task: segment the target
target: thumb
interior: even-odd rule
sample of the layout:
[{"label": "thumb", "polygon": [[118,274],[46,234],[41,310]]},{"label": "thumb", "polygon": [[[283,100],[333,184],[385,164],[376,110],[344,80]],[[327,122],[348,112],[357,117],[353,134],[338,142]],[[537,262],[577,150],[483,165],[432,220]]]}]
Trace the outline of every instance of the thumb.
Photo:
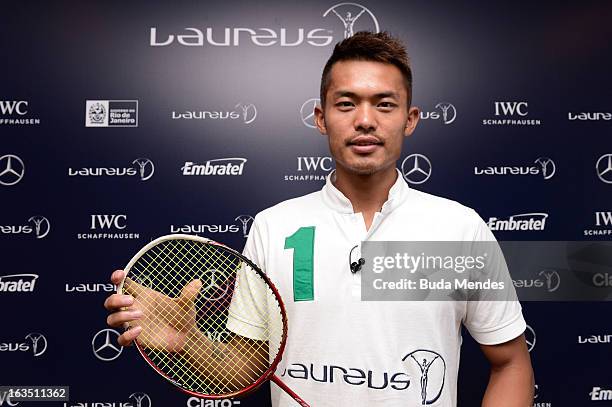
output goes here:
[{"label": "thumb", "polygon": [[202,282],[198,279],[192,281],[183,288],[180,297],[179,301],[185,304],[190,304],[194,302],[202,286]]}]

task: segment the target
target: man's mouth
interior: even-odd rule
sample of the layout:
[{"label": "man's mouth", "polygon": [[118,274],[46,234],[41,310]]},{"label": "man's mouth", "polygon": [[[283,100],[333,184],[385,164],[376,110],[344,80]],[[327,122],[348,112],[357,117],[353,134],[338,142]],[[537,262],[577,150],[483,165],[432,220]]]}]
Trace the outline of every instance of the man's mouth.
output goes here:
[{"label": "man's mouth", "polygon": [[352,151],[358,154],[369,154],[373,152],[380,146],[384,144],[381,140],[376,137],[372,136],[357,136],[349,141],[346,145],[350,146]]}]

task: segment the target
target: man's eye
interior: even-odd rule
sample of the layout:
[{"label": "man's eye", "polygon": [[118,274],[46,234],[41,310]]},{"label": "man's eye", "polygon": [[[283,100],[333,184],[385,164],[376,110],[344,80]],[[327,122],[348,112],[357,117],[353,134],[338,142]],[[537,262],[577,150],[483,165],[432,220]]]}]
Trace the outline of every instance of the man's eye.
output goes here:
[{"label": "man's eye", "polygon": [[346,101],[342,101],[335,104],[339,107],[351,107],[353,106],[352,102]]},{"label": "man's eye", "polygon": [[395,107],[395,104],[390,102],[381,102],[380,104],[379,102],[379,107],[387,109]]}]

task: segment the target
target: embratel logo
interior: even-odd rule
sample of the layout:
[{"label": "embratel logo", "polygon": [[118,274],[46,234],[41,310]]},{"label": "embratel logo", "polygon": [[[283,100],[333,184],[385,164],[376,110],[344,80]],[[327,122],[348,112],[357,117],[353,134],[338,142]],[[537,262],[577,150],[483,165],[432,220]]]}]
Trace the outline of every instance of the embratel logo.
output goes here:
[{"label": "embratel logo", "polygon": [[589,393],[590,399],[590,400],[595,401],[605,401],[612,400],[612,390],[607,390],[600,387],[593,387],[592,391]]},{"label": "embratel logo", "polygon": [[116,344],[119,333],[112,329],[102,329],[95,334],[92,340],[92,351],[97,359],[107,362],[117,359],[121,354],[124,348]]},{"label": "embratel logo", "polygon": [[255,105],[251,103],[246,104],[244,103],[239,103],[234,106],[234,110],[229,111],[229,110],[224,111],[216,110],[186,110],[181,112],[173,111],[171,117],[174,120],[205,120],[209,121],[226,120],[231,120],[233,121],[240,120],[245,124],[249,124],[255,121],[257,114],[257,109]]},{"label": "embratel logo", "polygon": [[334,167],[334,163],[332,157],[326,156],[299,156],[297,159],[296,172],[291,174],[284,174],[284,181],[325,181],[328,174]]},{"label": "embratel logo", "polygon": [[595,217],[594,225],[598,228],[594,229],[585,229],[583,232],[584,236],[608,236],[612,235],[612,211],[598,211],[594,213]]},{"label": "embratel logo", "polygon": [[[247,44],[263,47],[275,46],[288,47],[307,45],[318,47],[328,46],[334,42],[353,35],[357,31],[370,31],[379,32],[380,28],[377,18],[369,9],[357,3],[344,2],[335,5],[326,10],[322,15],[324,21],[329,21],[335,27],[341,28],[336,35],[334,30],[322,27],[312,28],[301,27],[290,29],[284,27],[278,28],[221,27],[206,27],[200,28],[186,27],[179,33],[162,34],[158,32],[158,27],[150,27],[149,45],[153,47],[163,47],[175,44],[190,47],[202,47],[206,46],[223,47],[236,47]],[[344,36],[339,36],[341,31]]]},{"label": "embratel logo", "polygon": [[424,155],[415,153],[408,156],[403,160],[401,167],[403,177],[408,183],[415,184],[421,184],[425,182],[430,178],[432,171],[432,165],[429,159]]},{"label": "embratel logo", "polygon": [[604,121],[608,121],[612,120],[612,113],[608,112],[582,112],[576,113],[568,112],[568,121],[598,121],[602,120]]},{"label": "embratel logo", "polygon": [[22,160],[17,156],[12,154],[8,154],[0,157],[0,185],[11,186],[17,184],[23,178],[25,171],[25,166]]},{"label": "embratel logo", "polygon": [[138,100],[86,100],[86,108],[85,127],[138,127]]},{"label": "embratel logo", "polygon": [[524,166],[489,166],[481,168],[477,166],[474,167],[474,175],[496,176],[500,175],[505,176],[528,176],[541,175],[543,179],[548,180],[552,178],[556,171],[556,165],[552,159],[544,157],[539,157],[533,162],[538,165]]},{"label": "embratel logo", "polygon": [[36,282],[40,275],[34,274],[13,274],[9,275],[0,276],[0,293],[5,292],[34,292]]},{"label": "embratel logo", "polygon": [[153,162],[147,158],[138,158],[132,161],[132,167],[90,167],[74,168],[70,167],[68,170],[68,176],[73,177],[139,177],[141,181],[145,181],[149,179],[153,176],[155,168]]},{"label": "embratel logo", "polygon": [[457,112],[455,106],[451,103],[441,102],[435,105],[436,110],[432,111],[428,111],[422,110],[420,113],[420,120],[431,120],[438,121],[446,125],[451,124],[454,122],[457,116]]},{"label": "embratel logo", "polygon": [[43,216],[37,215],[29,218],[28,221],[31,224],[13,225],[0,225],[0,234],[5,235],[34,235],[37,239],[41,239],[47,236],[50,230],[50,223],[48,219]]},{"label": "embratel logo", "polygon": [[557,271],[553,270],[543,270],[538,273],[538,278],[530,279],[520,279],[512,280],[514,287],[518,288],[533,289],[543,289],[549,292],[555,292],[559,288],[561,281],[560,275]]},{"label": "embratel logo", "polygon": [[40,119],[36,118],[28,117],[29,102],[25,100],[0,100],[0,125],[36,125],[40,124]]},{"label": "embratel logo", "polygon": [[77,402],[73,402],[63,403],[63,407],[87,407],[85,406],[100,407],[152,407],[152,401],[148,394],[141,392],[136,392],[129,395],[128,400],[116,402],[117,401],[95,401]]},{"label": "embratel logo", "polygon": [[46,337],[42,334],[38,333],[28,333],[25,337],[25,342],[18,342],[0,343],[0,352],[30,352],[34,357],[38,357],[44,354],[47,348],[47,341]]},{"label": "embratel logo", "polygon": [[90,221],[89,225],[90,233],[77,233],[77,239],[139,239],[140,235],[137,233],[126,233],[125,230],[127,227],[127,215],[123,214],[92,214],[90,217]]},{"label": "embratel logo", "polygon": [[509,216],[507,219],[499,219],[495,217],[490,217],[487,224],[491,231],[541,231],[545,229],[545,224],[548,217],[548,213],[523,213]]},{"label": "embratel logo", "polygon": [[187,176],[241,176],[243,173],[244,165],[248,159],[244,158],[220,158],[218,159],[209,160],[202,164],[196,164],[193,162],[186,162],[182,168],[181,166],[182,175]]},{"label": "embratel logo", "polygon": [[541,121],[538,119],[531,119],[525,118],[529,115],[528,110],[528,102],[524,101],[496,101],[494,104],[494,112],[495,118],[482,119],[483,125],[491,125],[512,126],[516,125],[527,126],[540,125]]}]

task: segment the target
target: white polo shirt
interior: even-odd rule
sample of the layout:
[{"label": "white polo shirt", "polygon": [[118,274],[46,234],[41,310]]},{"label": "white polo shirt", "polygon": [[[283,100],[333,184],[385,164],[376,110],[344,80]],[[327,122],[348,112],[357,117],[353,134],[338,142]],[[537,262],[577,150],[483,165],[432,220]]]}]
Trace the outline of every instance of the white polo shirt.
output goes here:
[{"label": "white polo shirt", "polygon": [[[360,302],[360,273],[350,273],[348,252],[363,241],[475,241],[494,240],[493,235],[475,211],[456,202],[411,189],[398,171],[398,176],[381,211],[376,213],[371,228],[367,230],[361,213],[354,213],[351,202],[332,184],[332,172],[321,191],[285,201],[256,215],[243,253],[262,268],[277,287],[285,305],[289,322],[286,348],[276,373],[288,386],[313,406],[409,406],[426,405],[455,407],[461,341],[461,324],[465,325],[477,342],[488,345],[506,342],[522,334],[526,327],[519,302],[396,301]],[[272,384],[272,403],[275,407],[296,405],[292,398]],[[245,334],[244,323],[230,315],[228,329]]]}]

